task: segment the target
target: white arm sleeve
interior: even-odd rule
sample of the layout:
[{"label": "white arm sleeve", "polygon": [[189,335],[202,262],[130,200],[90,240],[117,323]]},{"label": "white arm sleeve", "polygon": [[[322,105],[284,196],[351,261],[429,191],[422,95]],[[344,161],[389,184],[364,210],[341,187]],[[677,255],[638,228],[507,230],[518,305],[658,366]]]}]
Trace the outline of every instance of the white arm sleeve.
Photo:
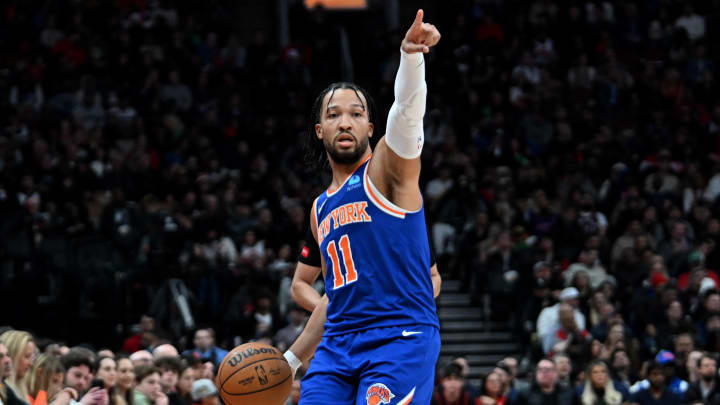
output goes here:
[{"label": "white arm sleeve", "polygon": [[396,154],[405,159],[413,159],[420,156],[424,142],[423,124],[422,122],[426,106],[427,87],[425,81],[425,65],[423,53],[408,54],[401,50],[401,59],[394,87],[395,100],[389,112],[387,124],[386,143]]}]

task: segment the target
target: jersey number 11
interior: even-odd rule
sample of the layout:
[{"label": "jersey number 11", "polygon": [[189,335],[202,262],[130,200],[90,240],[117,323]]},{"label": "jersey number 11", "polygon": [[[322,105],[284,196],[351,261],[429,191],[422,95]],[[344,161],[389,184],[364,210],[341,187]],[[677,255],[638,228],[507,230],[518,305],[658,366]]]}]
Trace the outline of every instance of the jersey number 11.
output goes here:
[{"label": "jersey number 11", "polygon": [[327,247],[327,251],[330,258],[331,258],[334,278],[334,285],[333,289],[337,289],[354,282],[357,280],[357,275],[351,251],[349,239],[347,233],[340,238],[339,243],[338,243],[346,272],[346,277],[343,277],[341,271],[338,253],[335,241],[330,241]]}]

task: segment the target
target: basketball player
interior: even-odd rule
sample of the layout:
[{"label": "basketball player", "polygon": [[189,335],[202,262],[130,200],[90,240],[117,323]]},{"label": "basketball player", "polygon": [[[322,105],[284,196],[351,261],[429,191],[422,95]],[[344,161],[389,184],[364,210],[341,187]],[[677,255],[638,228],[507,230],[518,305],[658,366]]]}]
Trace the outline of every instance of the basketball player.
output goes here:
[{"label": "basketball player", "polygon": [[[311,313],[321,300],[321,296],[315,289],[313,285],[320,274],[322,268],[320,251],[311,232],[306,239],[302,250],[298,257],[298,261],[293,278],[291,288],[291,294],[294,301],[303,308]],[[436,265],[432,249],[430,251],[431,266],[430,271],[433,288],[433,298],[437,297],[440,292],[442,280]]]},{"label": "basketball player", "polygon": [[364,90],[350,83],[334,83],[320,94],[313,107],[314,133],[318,147],[323,146],[333,173],[330,188],[314,201],[311,213],[311,229],[322,255],[322,267],[326,285],[326,293],[315,308],[305,330],[285,355],[294,371],[316,353],[302,384],[300,405],[351,404],[428,404],[433,390],[434,370],[440,348],[439,326],[433,299],[433,288],[430,273],[430,255],[421,193],[419,188],[420,156],[424,140],[422,120],[425,112],[426,94],[424,54],[440,40],[440,34],[433,25],[422,22],[423,11],[419,10],[401,45],[400,65],[395,83],[395,100],[388,114],[387,132],[372,152],[369,145],[374,129],[373,101]]}]

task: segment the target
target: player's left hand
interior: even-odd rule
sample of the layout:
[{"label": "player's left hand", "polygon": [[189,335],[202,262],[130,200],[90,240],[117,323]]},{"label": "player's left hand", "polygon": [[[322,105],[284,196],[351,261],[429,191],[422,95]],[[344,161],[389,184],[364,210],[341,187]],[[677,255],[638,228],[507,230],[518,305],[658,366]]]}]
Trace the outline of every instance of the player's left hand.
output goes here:
[{"label": "player's left hand", "polygon": [[415,19],[402,42],[401,47],[402,50],[407,53],[417,53],[419,52],[428,53],[431,47],[437,44],[442,36],[434,25],[423,22],[424,13],[422,9],[418,9]]}]

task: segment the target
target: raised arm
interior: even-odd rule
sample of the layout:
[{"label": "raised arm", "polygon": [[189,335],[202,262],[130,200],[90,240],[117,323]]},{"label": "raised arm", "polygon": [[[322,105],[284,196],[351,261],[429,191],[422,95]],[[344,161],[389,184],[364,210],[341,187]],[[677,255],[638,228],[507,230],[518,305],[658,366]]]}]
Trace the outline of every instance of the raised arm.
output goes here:
[{"label": "raised arm", "polygon": [[423,22],[424,10],[418,10],[414,21],[401,44],[400,63],[394,86],[395,101],[389,111],[386,134],[377,144],[369,170],[369,174],[374,186],[393,203],[404,209],[413,210],[418,209],[422,203],[418,182],[420,173],[420,156],[424,142],[423,121],[426,105],[427,87],[425,81],[425,64],[423,54],[428,52],[440,39],[440,33],[433,25]]}]

